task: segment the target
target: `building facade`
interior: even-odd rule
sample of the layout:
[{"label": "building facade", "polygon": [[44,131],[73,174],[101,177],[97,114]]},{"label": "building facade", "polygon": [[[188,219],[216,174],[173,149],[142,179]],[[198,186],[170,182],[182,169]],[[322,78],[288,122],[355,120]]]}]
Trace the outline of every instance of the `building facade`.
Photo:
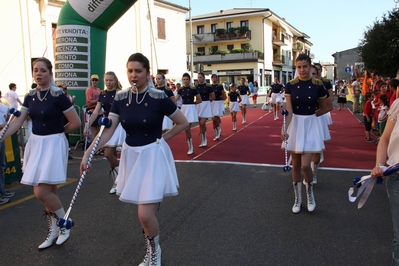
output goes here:
[{"label": "building facade", "polygon": [[261,87],[268,87],[272,82],[274,77],[278,77],[281,82],[285,83],[294,77],[295,65],[294,59],[302,52],[314,57],[311,53],[312,44],[308,40],[309,36],[289,24],[285,19],[280,17],[268,9],[260,8],[236,8],[225,10],[193,17],[191,21],[192,26],[190,31],[190,18],[186,20],[187,51],[191,53],[191,46],[193,51],[193,64],[205,74],[218,74],[220,83],[238,82],[239,78],[246,78],[249,82],[257,81]]},{"label": "building facade", "polygon": [[[335,80],[339,79],[342,80],[347,80],[352,78],[355,74],[354,75],[355,68],[361,68],[359,69],[360,71],[364,64],[361,61],[358,48],[354,48],[350,49],[334,53],[332,56],[334,57],[335,71]],[[346,68],[350,68],[350,73],[346,72]],[[358,72],[361,73],[361,71]]]},{"label": "building facade", "polygon": [[[179,77],[187,70],[186,59],[186,44],[181,41],[185,34],[185,20],[188,9],[184,7],[160,0],[137,0],[129,10],[108,30],[106,45],[106,60],[105,67],[106,71],[114,71],[125,89],[130,84],[126,78],[126,60],[133,53],[140,52],[149,58],[152,73],[162,72],[168,77]],[[67,0],[17,0],[13,1],[0,1],[0,10],[4,10],[0,19],[4,26],[0,28],[1,35],[5,36],[4,41],[0,44],[0,48],[3,52],[3,56],[0,62],[0,79],[2,83],[1,89],[4,94],[8,89],[8,84],[12,82],[18,85],[17,93],[22,98],[30,88],[33,81],[31,64],[34,59],[40,57],[47,57],[54,64],[55,55],[57,22],[61,9]],[[84,103],[84,90],[74,92],[74,87],[69,87],[70,91],[77,95],[77,104]],[[99,88],[103,88],[102,73],[98,73],[101,81]],[[87,84],[91,83],[87,75]]]}]

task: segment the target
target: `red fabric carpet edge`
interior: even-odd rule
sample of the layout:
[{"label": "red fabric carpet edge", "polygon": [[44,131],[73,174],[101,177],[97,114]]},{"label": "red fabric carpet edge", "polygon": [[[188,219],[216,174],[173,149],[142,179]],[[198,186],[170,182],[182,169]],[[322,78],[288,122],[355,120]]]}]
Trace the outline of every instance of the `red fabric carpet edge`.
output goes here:
[{"label": "red fabric carpet edge", "polygon": [[[198,126],[192,128],[192,132],[194,149],[194,154],[187,155],[188,148],[184,131],[168,142],[174,155],[175,160],[213,161],[218,162],[226,161],[240,163],[251,163],[281,165],[285,164],[284,152],[281,148],[281,140],[280,133],[283,122],[283,118],[280,113],[279,120],[273,120],[273,113],[266,112],[259,108],[247,108],[247,124],[241,124],[242,120],[241,112],[237,114],[237,132],[232,131],[232,123],[230,114],[222,117],[222,137],[217,141],[213,141],[214,135],[212,122],[207,122],[207,136],[208,146],[205,148],[198,148],[201,141]],[[371,169],[375,163],[376,144],[365,142],[364,135],[364,127],[352,113],[346,109],[341,111],[334,109],[331,113],[333,121],[333,125],[329,127],[332,140],[326,142],[326,149],[324,153],[324,161],[320,167],[344,168],[355,169]]]}]

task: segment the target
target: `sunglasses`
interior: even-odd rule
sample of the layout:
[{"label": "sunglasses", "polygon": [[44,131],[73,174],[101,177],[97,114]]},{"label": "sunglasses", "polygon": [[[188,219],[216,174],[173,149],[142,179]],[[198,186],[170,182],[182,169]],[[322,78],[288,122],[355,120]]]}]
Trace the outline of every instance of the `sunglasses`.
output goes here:
[{"label": "sunglasses", "polygon": [[98,79],[92,79],[92,81],[98,81]]}]

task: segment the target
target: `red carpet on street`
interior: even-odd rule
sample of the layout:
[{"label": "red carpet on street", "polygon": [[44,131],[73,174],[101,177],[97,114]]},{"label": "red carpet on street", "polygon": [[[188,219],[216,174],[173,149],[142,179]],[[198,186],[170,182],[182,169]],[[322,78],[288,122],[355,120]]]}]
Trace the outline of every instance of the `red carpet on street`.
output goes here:
[{"label": "red carpet on street", "polygon": [[[250,163],[272,165],[285,165],[284,150],[281,149],[281,138],[280,134],[283,123],[283,118],[280,113],[279,120],[273,120],[273,114],[258,108],[247,108],[247,123],[242,125],[242,117],[241,113],[237,113],[237,131],[232,130],[232,125],[231,116],[227,115],[222,118],[222,137],[217,141],[213,141],[214,135],[212,122],[207,122],[207,140],[208,144],[206,148],[199,148],[201,140],[198,126],[192,128],[192,132],[194,149],[194,154],[187,155],[188,148],[184,132],[169,141],[175,160],[180,161],[208,161],[221,162]],[[329,127],[331,136],[331,140],[326,143],[326,149],[324,152],[324,161],[320,166],[327,168],[362,169],[371,169],[375,164],[376,143],[365,142],[364,127],[359,121],[348,109],[340,110],[334,109],[331,113],[333,124]]]}]

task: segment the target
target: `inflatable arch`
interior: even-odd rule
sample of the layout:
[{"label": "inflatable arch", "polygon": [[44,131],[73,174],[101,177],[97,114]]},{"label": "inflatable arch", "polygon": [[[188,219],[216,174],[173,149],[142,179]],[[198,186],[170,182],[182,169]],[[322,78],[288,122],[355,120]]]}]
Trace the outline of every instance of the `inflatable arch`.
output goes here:
[{"label": "inflatable arch", "polygon": [[[138,0],[68,0],[61,9],[57,25],[54,70],[55,80],[57,84],[62,84],[66,85],[72,94],[77,96],[77,104],[81,106],[85,105],[85,89],[90,86],[90,74],[95,73],[101,75],[105,72],[105,63],[107,30]],[[101,79],[99,85],[100,89],[104,83]]]}]

